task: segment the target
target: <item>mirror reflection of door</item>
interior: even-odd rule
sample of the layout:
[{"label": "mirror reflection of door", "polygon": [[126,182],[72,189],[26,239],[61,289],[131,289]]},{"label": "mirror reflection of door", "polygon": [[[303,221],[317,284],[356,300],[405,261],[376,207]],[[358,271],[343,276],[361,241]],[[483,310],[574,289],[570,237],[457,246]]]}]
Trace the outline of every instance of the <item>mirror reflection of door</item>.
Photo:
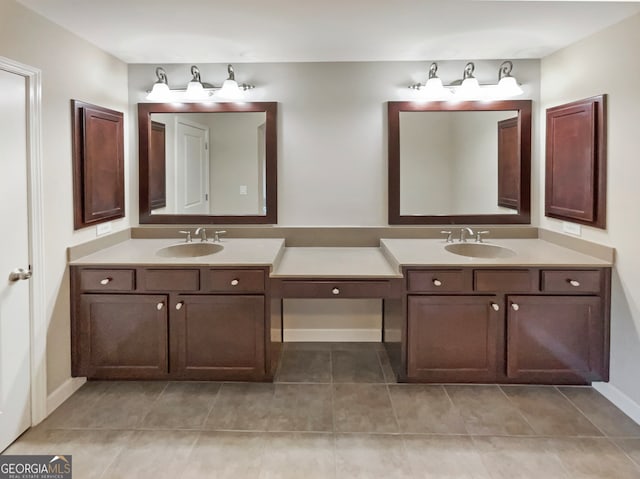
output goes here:
[{"label": "mirror reflection of door", "polygon": [[520,196],[520,167],[518,117],[508,119],[497,122],[498,128],[498,198],[497,202],[498,206],[507,208],[518,209],[518,199]]},{"label": "mirror reflection of door", "polygon": [[[266,112],[218,112],[213,113],[151,113],[152,126],[149,144],[149,188],[150,202],[153,214],[257,215],[266,216]],[[159,134],[155,136],[154,125],[161,122],[166,126],[165,147],[166,155],[164,159],[154,157],[154,152],[162,152],[162,146],[153,144],[162,142]],[[165,206],[152,200],[161,189],[160,182],[164,182],[167,197]],[[165,164],[166,177],[160,176],[161,165],[153,166],[156,160]]]},{"label": "mirror reflection of door", "polygon": [[166,125],[159,122],[152,121],[149,145],[149,198],[150,204],[153,209],[166,207]]},{"label": "mirror reflection of door", "polygon": [[181,118],[176,118],[176,157],[182,160],[176,162],[176,208],[178,213],[189,214],[209,214],[209,127],[201,124]]}]

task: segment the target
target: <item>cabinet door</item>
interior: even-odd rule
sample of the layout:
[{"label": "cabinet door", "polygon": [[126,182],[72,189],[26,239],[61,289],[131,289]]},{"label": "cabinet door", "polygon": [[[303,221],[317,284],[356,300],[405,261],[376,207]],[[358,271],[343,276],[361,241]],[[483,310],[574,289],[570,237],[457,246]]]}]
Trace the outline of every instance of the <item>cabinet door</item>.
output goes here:
[{"label": "cabinet door", "polygon": [[230,379],[237,380],[262,378],[265,374],[264,296],[234,295],[206,295],[198,296],[180,295],[173,307],[171,325],[172,372],[183,378],[200,379]]},{"label": "cabinet door", "polygon": [[587,296],[576,297],[566,296],[508,296],[507,329],[507,374],[509,378],[522,382],[564,383],[588,383],[594,380],[602,380],[605,373],[605,328],[600,298]]},{"label": "cabinet door", "polygon": [[501,314],[500,307],[495,297],[479,296],[408,296],[408,380],[418,380],[426,382],[452,382],[495,381],[497,369],[497,343]]},{"label": "cabinet door", "polygon": [[82,294],[80,300],[79,321],[81,332],[81,373],[91,378],[126,379],[139,379],[164,377],[168,371],[168,331],[167,296],[161,295]]}]

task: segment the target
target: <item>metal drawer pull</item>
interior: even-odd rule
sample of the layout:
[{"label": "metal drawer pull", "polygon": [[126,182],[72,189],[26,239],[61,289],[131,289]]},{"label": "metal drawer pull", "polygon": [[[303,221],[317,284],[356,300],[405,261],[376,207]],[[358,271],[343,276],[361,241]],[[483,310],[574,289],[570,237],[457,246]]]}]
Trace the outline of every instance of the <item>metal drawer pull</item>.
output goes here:
[{"label": "metal drawer pull", "polygon": [[492,307],[494,311],[499,311],[500,308],[498,304],[496,303],[491,303],[491,307]]},{"label": "metal drawer pull", "polygon": [[433,279],[433,284],[438,287],[442,285],[442,281],[441,281],[438,279]]},{"label": "metal drawer pull", "polygon": [[157,303],[156,307],[158,311],[162,310],[164,306],[164,303],[162,302],[158,302],[160,303]]},{"label": "metal drawer pull", "polygon": [[237,279],[233,279],[230,284],[233,286],[237,286],[239,284],[239,280]]},{"label": "metal drawer pull", "polygon": [[516,303],[512,303],[512,308],[514,311],[518,311],[519,309],[519,305]]},{"label": "metal drawer pull", "polygon": [[336,287],[332,289],[332,294],[336,295],[340,294],[340,292],[339,288]]},{"label": "metal drawer pull", "polygon": [[567,281],[570,285],[574,287],[578,287],[580,286],[580,282],[576,280],[567,279]]},{"label": "metal drawer pull", "polygon": [[175,307],[177,311],[178,310],[182,309],[184,303],[181,301],[182,302],[178,302]]},{"label": "metal drawer pull", "polygon": [[112,281],[112,278],[110,277],[103,279],[100,282],[101,285],[106,285]]}]

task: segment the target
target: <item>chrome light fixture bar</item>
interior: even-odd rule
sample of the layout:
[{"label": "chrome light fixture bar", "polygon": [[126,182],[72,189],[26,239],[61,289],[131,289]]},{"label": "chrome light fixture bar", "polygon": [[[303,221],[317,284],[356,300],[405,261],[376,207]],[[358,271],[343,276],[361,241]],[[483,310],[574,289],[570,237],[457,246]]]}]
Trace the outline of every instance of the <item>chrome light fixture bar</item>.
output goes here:
[{"label": "chrome light fixture bar", "polygon": [[255,88],[255,86],[250,84],[244,83],[239,84],[235,79],[235,73],[232,65],[230,63],[227,68],[228,72],[228,78],[219,86],[208,83],[202,81],[199,69],[196,65],[192,65],[190,70],[192,78],[185,88],[170,88],[166,72],[161,66],[156,68],[156,74],[157,80],[150,91],[147,91],[147,100],[154,101],[192,101],[223,100],[235,101],[242,100],[244,96],[243,92],[247,90]]},{"label": "chrome light fixture bar", "polygon": [[513,67],[512,61],[504,61],[499,67],[497,84],[481,85],[474,76],[475,66],[474,62],[469,62],[465,65],[462,78],[452,82],[447,85],[443,85],[442,80],[437,77],[437,63],[433,62],[430,67],[428,79],[425,84],[419,83],[410,85],[409,88],[420,91],[422,98],[429,100],[485,100],[511,98],[522,94],[523,90],[511,74]]}]

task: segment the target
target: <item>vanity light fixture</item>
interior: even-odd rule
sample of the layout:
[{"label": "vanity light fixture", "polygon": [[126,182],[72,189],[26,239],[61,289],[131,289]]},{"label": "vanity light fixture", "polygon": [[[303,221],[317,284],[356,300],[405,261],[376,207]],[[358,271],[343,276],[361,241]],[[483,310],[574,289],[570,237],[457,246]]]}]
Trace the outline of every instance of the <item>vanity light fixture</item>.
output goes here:
[{"label": "vanity light fixture", "polygon": [[474,75],[476,65],[472,62],[468,62],[465,66],[462,79],[454,81],[447,85],[443,85],[442,81],[437,75],[437,63],[432,63],[429,69],[429,75],[426,84],[418,83],[408,87],[412,89],[420,90],[422,98],[429,100],[479,100],[508,98],[520,95],[524,92],[511,73],[513,66],[512,61],[504,61],[499,68],[497,84],[481,85]]},{"label": "vanity light fixture", "polygon": [[227,68],[229,76],[220,86],[202,82],[199,68],[195,65],[191,66],[191,71],[192,78],[185,88],[170,88],[168,82],[166,71],[161,67],[156,67],[156,72],[157,80],[154,84],[152,90],[148,92],[147,100],[156,101],[203,101],[210,100],[214,101],[218,99],[235,101],[242,100],[244,91],[255,88],[255,86],[245,83],[240,84],[236,81],[233,67],[230,63]]}]

